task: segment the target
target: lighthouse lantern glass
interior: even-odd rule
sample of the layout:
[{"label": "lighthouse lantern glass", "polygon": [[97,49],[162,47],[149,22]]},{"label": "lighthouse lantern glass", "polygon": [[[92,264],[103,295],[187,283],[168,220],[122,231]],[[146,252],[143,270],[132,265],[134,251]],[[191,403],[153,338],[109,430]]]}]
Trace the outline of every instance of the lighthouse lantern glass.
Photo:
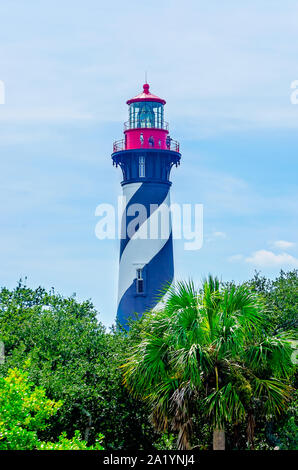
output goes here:
[{"label": "lighthouse lantern glass", "polygon": [[164,111],[162,103],[154,102],[144,101],[142,102],[135,102],[130,104],[129,113],[129,125],[130,129],[139,128],[163,128],[164,116]]}]

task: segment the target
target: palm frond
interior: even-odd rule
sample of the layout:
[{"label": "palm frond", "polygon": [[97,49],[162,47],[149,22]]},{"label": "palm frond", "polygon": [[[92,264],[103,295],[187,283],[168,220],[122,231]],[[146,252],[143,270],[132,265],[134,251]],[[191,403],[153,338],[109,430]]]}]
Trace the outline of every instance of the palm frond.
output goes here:
[{"label": "palm frond", "polygon": [[229,383],[218,390],[213,392],[205,399],[206,411],[215,427],[220,428],[224,427],[224,423],[240,422],[244,420],[246,416],[245,408],[240,398],[240,397],[231,383]]},{"label": "palm frond", "polygon": [[254,391],[256,396],[264,401],[264,405],[267,413],[273,415],[278,415],[282,413],[286,408],[289,402],[291,396],[292,390],[290,385],[280,380],[275,378],[267,379],[262,379],[255,376],[254,379],[255,390]]}]

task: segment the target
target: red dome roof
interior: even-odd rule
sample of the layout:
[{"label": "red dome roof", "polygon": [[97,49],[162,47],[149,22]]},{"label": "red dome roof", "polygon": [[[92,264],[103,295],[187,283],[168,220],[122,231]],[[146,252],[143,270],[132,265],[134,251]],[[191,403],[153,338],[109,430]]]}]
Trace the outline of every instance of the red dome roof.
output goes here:
[{"label": "red dome roof", "polygon": [[141,101],[153,101],[161,103],[164,105],[166,102],[165,100],[149,92],[149,83],[148,85],[147,83],[143,85],[143,92],[133,98],[128,100],[127,103],[128,104]]}]

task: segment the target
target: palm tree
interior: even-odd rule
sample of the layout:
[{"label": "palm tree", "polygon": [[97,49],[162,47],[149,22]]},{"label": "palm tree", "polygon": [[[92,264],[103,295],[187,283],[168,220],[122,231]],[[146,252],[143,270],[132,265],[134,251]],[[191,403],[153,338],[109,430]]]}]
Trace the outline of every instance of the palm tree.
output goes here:
[{"label": "palm tree", "polygon": [[292,369],[291,357],[292,349],[287,337],[280,334],[272,337],[267,334],[268,322],[264,306],[258,297],[245,286],[221,287],[217,278],[210,277],[204,281],[202,290],[197,290],[192,281],[179,283],[170,289],[162,311],[149,312],[142,317],[140,339],[134,347],[129,351],[126,363],[122,366],[124,370],[124,382],[130,393],[145,400],[150,405],[152,422],[159,431],[173,430],[178,432],[177,449],[187,449],[191,447],[192,421],[199,403],[207,420],[213,428],[213,450],[225,449],[225,426],[229,423],[236,424],[247,422],[248,445],[253,448],[256,403],[262,403],[265,415],[274,415],[282,413],[288,403],[291,393],[289,379]]}]

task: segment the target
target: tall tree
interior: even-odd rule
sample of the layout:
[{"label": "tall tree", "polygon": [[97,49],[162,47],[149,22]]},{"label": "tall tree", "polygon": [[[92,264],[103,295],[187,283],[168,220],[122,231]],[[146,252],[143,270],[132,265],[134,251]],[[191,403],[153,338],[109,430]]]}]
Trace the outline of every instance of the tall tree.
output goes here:
[{"label": "tall tree", "polygon": [[173,430],[178,432],[178,449],[190,449],[192,436],[192,419],[198,408],[198,403],[213,429],[213,448],[216,450],[225,448],[225,428],[228,423],[236,424],[246,421],[248,442],[252,447],[255,423],[255,404],[262,403],[263,412],[269,415],[283,413],[290,399],[291,390],[289,379],[292,369],[291,357],[292,348],[287,336],[283,334],[272,337],[266,334],[268,318],[263,304],[258,297],[245,286],[221,287],[218,279],[210,276],[204,283],[202,291],[197,290],[192,282],[180,283],[171,288],[163,309],[157,312],[148,312],[143,318],[139,342],[129,352],[126,363],[123,365],[125,385],[133,396],[140,397],[148,403],[151,409],[151,418],[158,431]]},{"label": "tall tree", "polygon": [[42,432],[41,438],[45,440],[53,439],[57,440],[60,434],[65,431],[72,436],[77,429],[89,444],[93,444],[99,431],[105,434],[105,448],[117,449],[128,448],[141,449],[152,448],[154,439],[159,438],[148,422],[148,414],[143,404],[134,402],[123,385],[120,367],[129,339],[126,335],[114,330],[108,332],[97,318],[98,314],[90,301],[78,302],[74,296],[65,299],[52,290],[48,292],[43,288],[31,289],[21,282],[14,290],[0,289],[0,340],[5,344],[5,363],[0,365],[0,376],[6,376],[9,368],[21,368],[29,358],[28,372],[30,379],[34,384],[43,388],[49,398],[56,401],[62,400],[64,404],[58,413],[50,419],[49,424]]}]

